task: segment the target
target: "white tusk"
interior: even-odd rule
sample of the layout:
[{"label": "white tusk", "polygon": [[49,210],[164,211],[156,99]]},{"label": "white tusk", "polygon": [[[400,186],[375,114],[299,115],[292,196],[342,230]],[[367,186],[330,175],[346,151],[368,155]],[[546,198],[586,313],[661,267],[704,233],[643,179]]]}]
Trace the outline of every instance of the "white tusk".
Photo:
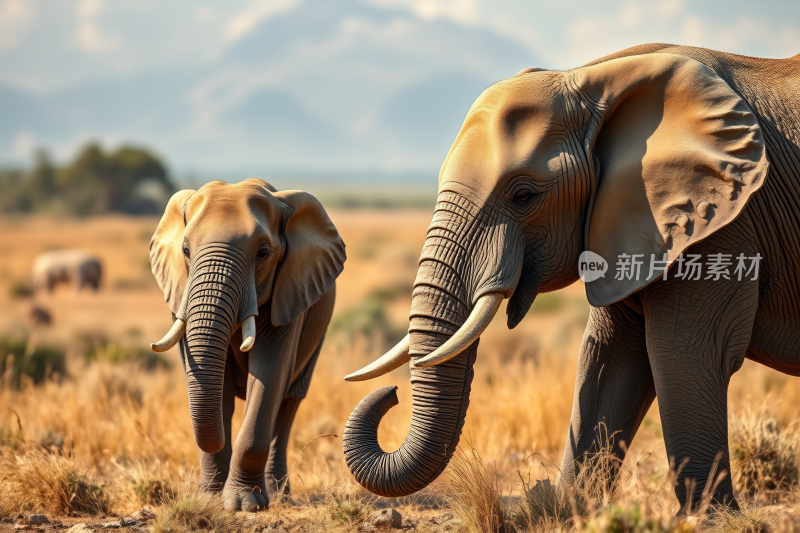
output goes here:
[{"label": "white tusk", "polygon": [[167,334],[159,341],[151,344],[151,350],[158,353],[167,351],[173,347],[181,338],[184,334],[185,330],[185,322],[181,319],[176,319]]},{"label": "white tusk", "polygon": [[242,334],[243,342],[240,347],[241,352],[248,352],[253,346],[255,341],[256,331],[255,317],[251,315],[243,321],[242,330]]},{"label": "white tusk", "polygon": [[347,381],[362,381],[371,379],[387,373],[399,367],[409,361],[409,349],[410,337],[407,335],[384,355],[372,363],[362,369],[348,375],[344,379]]},{"label": "white tusk", "polygon": [[454,335],[438,348],[426,356],[415,361],[414,367],[432,367],[445,362],[457,356],[470,346],[474,341],[478,339],[491,322],[498,310],[503,299],[502,295],[498,293],[491,293],[481,297],[476,304],[465,322]]}]

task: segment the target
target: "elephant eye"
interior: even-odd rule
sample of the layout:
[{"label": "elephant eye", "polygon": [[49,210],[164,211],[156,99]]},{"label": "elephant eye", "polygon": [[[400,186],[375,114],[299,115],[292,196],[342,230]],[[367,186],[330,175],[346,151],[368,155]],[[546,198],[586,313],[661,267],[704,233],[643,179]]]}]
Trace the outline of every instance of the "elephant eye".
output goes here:
[{"label": "elephant eye", "polygon": [[532,199],[533,195],[531,191],[524,189],[517,192],[514,196],[513,201],[518,205],[524,205],[528,203]]},{"label": "elephant eye", "polygon": [[262,245],[259,249],[256,256],[258,260],[263,260],[267,258],[269,256],[270,252],[270,248],[266,245]]},{"label": "elephant eye", "polygon": [[189,258],[190,254],[189,247],[184,245],[183,248],[183,253],[186,258]]}]

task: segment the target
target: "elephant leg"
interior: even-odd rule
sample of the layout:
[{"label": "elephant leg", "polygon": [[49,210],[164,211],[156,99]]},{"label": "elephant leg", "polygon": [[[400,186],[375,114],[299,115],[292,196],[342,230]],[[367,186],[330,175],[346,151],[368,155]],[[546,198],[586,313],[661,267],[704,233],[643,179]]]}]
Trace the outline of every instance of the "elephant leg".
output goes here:
[{"label": "elephant leg", "polygon": [[606,444],[606,438],[613,436],[613,453],[621,462],[626,452],[655,396],[654,384],[646,349],[644,317],[622,301],[606,307],[592,308],[582,344],[578,367],[570,426],[568,432],[561,469],[563,482],[573,483],[585,457],[590,457]]},{"label": "elephant leg", "polygon": [[235,367],[233,354],[229,353],[226,363],[223,391],[223,424],[225,435],[225,443],[222,451],[212,454],[200,451],[200,460],[202,481],[201,482],[204,489],[211,492],[221,492],[229,475],[232,452],[231,422],[235,407],[234,371]]},{"label": "elephant leg", "polygon": [[275,498],[279,487],[286,495],[290,494],[290,485],[288,479],[284,479],[288,475],[287,450],[291,428],[298,408],[302,400],[306,397],[315,366],[324,340],[324,335],[302,372],[292,385],[282,403],[275,425],[275,435],[271,444],[269,460],[267,467],[267,486],[271,500]]},{"label": "elephant leg", "polygon": [[249,370],[244,419],[233,449],[230,472],[223,491],[226,509],[230,511],[242,510],[253,512],[268,506],[265,471],[277,417],[293,370],[293,356],[297,346],[297,337],[293,324],[267,332],[257,338],[255,346],[251,349],[248,360]]},{"label": "elephant leg", "polygon": [[275,424],[275,434],[271,443],[269,458],[266,469],[266,483],[270,501],[274,501],[278,495],[280,489],[283,494],[290,495],[290,486],[288,478],[287,449],[291,429],[296,413],[303,398],[287,397],[282,402]]},{"label": "elephant leg", "polygon": [[[710,493],[714,502],[738,509],[731,483],[728,435],[727,391],[730,378],[742,365],[750,340],[758,302],[757,282],[737,281],[733,276],[730,281],[686,281],[675,279],[655,284],[642,295],[646,326],[647,346],[657,394],[666,449],[679,472],[675,491],[683,510],[691,511],[699,505],[716,461],[717,475],[724,472],[724,477]],[[691,510],[685,505],[691,497]]]}]

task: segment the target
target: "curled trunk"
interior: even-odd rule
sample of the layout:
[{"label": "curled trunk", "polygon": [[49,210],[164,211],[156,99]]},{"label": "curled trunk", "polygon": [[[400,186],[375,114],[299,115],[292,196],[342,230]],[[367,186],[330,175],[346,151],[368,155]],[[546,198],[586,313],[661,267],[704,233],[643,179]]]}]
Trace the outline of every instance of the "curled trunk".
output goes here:
[{"label": "curled trunk", "polygon": [[213,245],[204,248],[197,256],[190,276],[186,313],[187,325],[185,341],[185,360],[190,412],[196,443],[206,453],[216,453],[224,447],[225,435],[222,416],[222,404],[225,364],[230,340],[237,323],[239,302],[245,278],[241,254],[227,246]]},{"label": "curled trunk", "polygon": [[362,400],[350,416],[343,437],[346,462],[358,482],[373,493],[389,497],[405,496],[421,490],[438,477],[447,465],[458,444],[467,411],[478,341],[452,359],[436,366],[425,368],[414,367],[413,362],[430,353],[452,336],[466,320],[471,308],[471,296],[464,281],[470,279],[468,256],[463,249],[479,237],[477,210],[455,194],[443,194],[437,206],[421,258],[412,301],[409,353],[412,362],[411,379],[413,398],[413,414],[409,434],[399,449],[390,453],[383,452],[378,442],[377,430],[382,416],[397,402],[396,387],[383,387]]},{"label": "curled trunk", "polygon": [[373,493],[388,497],[398,497],[412,494],[426,487],[440,475],[447,465],[459,441],[468,406],[478,341],[456,358],[435,367],[412,369],[413,415],[409,435],[399,449],[386,454],[378,444],[377,431],[381,418],[390,408],[398,403],[395,386],[384,387],[372,393],[359,403],[347,423],[344,438],[344,451],[347,464],[358,482]]}]

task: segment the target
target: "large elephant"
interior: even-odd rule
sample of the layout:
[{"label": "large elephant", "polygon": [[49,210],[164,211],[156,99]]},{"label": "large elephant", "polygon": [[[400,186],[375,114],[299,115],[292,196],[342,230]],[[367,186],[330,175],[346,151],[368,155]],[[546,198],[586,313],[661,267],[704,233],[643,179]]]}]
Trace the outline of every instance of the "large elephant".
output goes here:
[{"label": "large elephant", "polygon": [[[687,500],[686,479],[695,479],[693,502],[698,502],[717,454],[723,452],[719,469],[729,471],[726,393],[730,379],[746,357],[789,374],[800,375],[800,55],[785,60],[757,59],[691,47],[653,44],[631,48],[565,73],[531,68],[490,87],[474,103],[440,170],[438,200],[422,253],[414,287],[408,337],[385,356],[347,379],[360,380],[380,375],[411,359],[413,414],[409,436],[395,453],[382,452],[375,433],[381,416],[397,401],[394,387],[386,387],[365,398],[352,413],[344,433],[345,458],[357,481],[374,493],[399,497],[422,489],[442,472],[456,447],[466,414],[479,336],[506,297],[509,329],[521,322],[537,294],[557,290],[579,280],[579,256],[590,250],[619,268],[585,285],[591,311],[581,348],[572,415],[563,457],[564,482],[575,478],[576,461],[596,449],[594,428],[603,420],[616,436],[614,454],[624,457],[622,442],[630,443],[654,398],[658,397],[666,449],[678,465],[689,460],[678,476],[676,492],[681,504]],[[682,266],[684,274],[692,254],[729,261],[728,277],[713,274],[710,262],[699,279],[675,277]],[[716,487],[715,500],[736,507],[729,475]],[[632,256],[645,260],[640,277],[624,268]],[[652,259],[671,268],[665,280],[660,269],[646,277]],[[749,274],[734,269],[741,253]]]},{"label": "large elephant", "polygon": [[102,263],[97,257],[87,252],[80,250],[67,249],[44,252],[35,258],[31,273],[34,290],[52,292],[56,286],[62,283],[72,284],[76,291],[80,291],[85,287],[90,287],[96,292],[102,283]]},{"label": "large elephant", "polygon": [[[345,263],[345,246],[322,206],[311,194],[298,191],[278,191],[262,180],[251,179],[234,185],[215,181],[197,189],[177,192],[171,199],[150,243],[151,267],[174,318],[173,328],[151,349],[161,353],[178,343],[187,380],[190,412],[196,442],[200,448],[203,485],[210,491],[222,491],[226,509],[254,511],[267,505],[268,495],[287,474],[286,449],[292,423],[301,400],[305,397],[335,301],[335,281]],[[246,400],[244,421],[234,445],[231,441],[231,421],[236,397]]]}]

